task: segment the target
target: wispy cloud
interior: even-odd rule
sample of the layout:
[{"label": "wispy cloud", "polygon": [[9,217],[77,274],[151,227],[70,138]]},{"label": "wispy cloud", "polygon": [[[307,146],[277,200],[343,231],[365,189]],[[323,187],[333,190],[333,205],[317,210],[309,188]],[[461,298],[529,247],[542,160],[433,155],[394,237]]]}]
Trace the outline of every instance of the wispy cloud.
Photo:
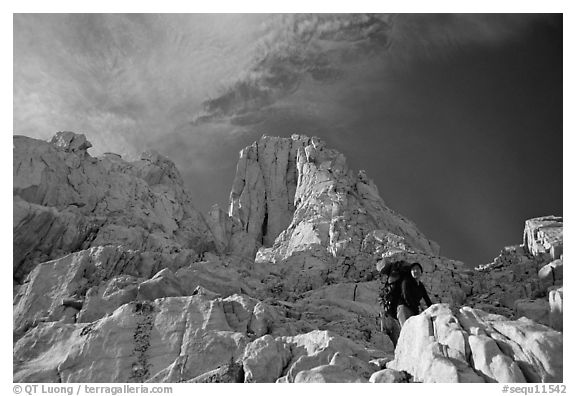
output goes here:
[{"label": "wispy cloud", "polygon": [[247,71],[229,86],[223,88],[215,98],[204,101],[202,113],[198,115],[195,121],[200,123],[227,116],[239,116],[259,110],[295,92],[305,79],[326,83],[331,83],[343,78],[343,65],[358,58],[383,51],[389,44],[389,30],[392,17],[383,15],[345,14],[330,15],[326,14],[292,14],[274,16],[266,25],[264,35],[260,41],[252,63]]},{"label": "wispy cloud", "polygon": [[14,132],[48,139],[56,130],[69,129],[85,133],[94,140],[102,139],[102,151],[112,151],[132,146],[132,152],[138,152],[148,143],[187,124],[193,132],[210,122],[225,122],[238,126],[256,125],[270,118],[289,115],[301,119],[289,105],[299,91],[322,89],[358,77],[352,74],[367,72],[354,67],[375,60],[379,63],[406,61],[418,56],[441,56],[465,45],[498,43],[513,37],[542,16],[534,15],[350,14],[233,14],[229,15],[167,14],[72,14],[15,14],[14,22]]},{"label": "wispy cloud", "polygon": [[14,132],[44,138],[50,137],[55,131],[65,129],[86,133],[92,140],[97,140],[104,130],[110,132],[102,150],[115,151],[124,140],[138,151],[149,141],[161,134],[169,133],[191,117],[192,113],[198,110],[203,99],[213,91],[218,81],[230,81],[252,58],[251,46],[257,36],[254,27],[260,25],[261,16],[219,15],[164,15],[150,14],[140,15],[108,14],[71,15],[55,14],[15,14],[14,22]]},{"label": "wispy cloud", "polygon": [[232,123],[244,123],[248,120],[261,120],[272,106],[292,95],[306,83],[331,84],[346,79],[349,66],[366,62],[375,57],[382,63],[408,62],[420,57],[442,57],[465,47],[475,45],[496,45],[519,36],[535,21],[545,20],[548,16],[509,14],[386,14],[335,14],[292,14],[288,15],[276,15],[267,22],[263,38],[259,42],[254,57],[247,71],[243,72],[227,86],[222,87],[203,103],[203,109],[194,119],[195,125],[217,120],[229,119]]}]

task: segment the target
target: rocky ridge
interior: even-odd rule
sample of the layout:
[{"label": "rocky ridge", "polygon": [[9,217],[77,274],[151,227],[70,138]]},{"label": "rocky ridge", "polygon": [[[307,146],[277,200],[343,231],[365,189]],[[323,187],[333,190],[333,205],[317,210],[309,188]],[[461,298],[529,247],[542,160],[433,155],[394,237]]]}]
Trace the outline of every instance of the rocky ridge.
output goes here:
[{"label": "rocky ridge", "polygon": [[143,153],[140,160],[131,163],[124,161],[117,154],[109,154],[99,158],[92,158],[86,151],[91,145],[83,135],[77,135],[70,132],[59,132],[50,143],[21,136],[14,136],[13,164],[14,222],[14,279],[19,282],[39,263],[91,247],[112,244],[122,245],[130,249],[174,255],[185,251],[196,256],[212,248],[215,242],[203,217],[193,206],[183,184],[180,174],[172,162],[155,152]]},{"label": "rocky ridge", "polygon": [[[114,153],[93,159],[87,151],[91,145],[83,135],[60,131],[50,142],[14,136],[14,381],[27,382],[379,382],[562,381],[562,329],[561,218],[532,219],[527,224],[523,246],[507,248],[495,262],[471,272],[462,263],[439,255],[439,246],[425,237],[414,224],[386,206],[373,182],[362,172],[350,171],[342,154],[327,147],[322,140],[295,134],[290,139],[265,136],[241,152],[227,212],[215,206],[204,218],[193,206],[175,164],[155,152],[144,153],[139,161],[127,162]],[[436,305],[408,321],[395,347],[380,327],[377,295],[380,284],[377,261],[421,262],[425,270],[423,279]],[[532,315],[534,298],[547,301],[544,311]]]}]

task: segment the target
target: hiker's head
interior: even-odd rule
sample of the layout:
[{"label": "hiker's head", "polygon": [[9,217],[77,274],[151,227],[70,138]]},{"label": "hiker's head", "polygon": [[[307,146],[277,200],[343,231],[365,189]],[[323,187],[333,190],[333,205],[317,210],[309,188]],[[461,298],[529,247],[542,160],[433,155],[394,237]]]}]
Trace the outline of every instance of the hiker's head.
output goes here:
[{"label": "hiker's head", "polygon": [[418,263],[413,263],[410,268],[410,271],[413,278],[417,280],[421,277],[423,270],[422,266]]}]

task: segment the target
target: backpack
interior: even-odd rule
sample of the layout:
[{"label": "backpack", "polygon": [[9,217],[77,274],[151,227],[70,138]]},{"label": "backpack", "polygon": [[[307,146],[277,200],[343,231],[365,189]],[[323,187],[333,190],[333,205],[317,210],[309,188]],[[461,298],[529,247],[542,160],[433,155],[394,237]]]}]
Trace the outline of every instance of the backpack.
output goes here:
[{"label": "backpack", "polygon": [[386,274],[386,280],[383,282],[379,292],[379,302],[383,308],[384,314],[396,319],[397,307],[400,297],[402,281],[408,277],[410,273],[410,264],[402,261],[392,263],[387,263],[381,271],[380,270],[381,276]]}]

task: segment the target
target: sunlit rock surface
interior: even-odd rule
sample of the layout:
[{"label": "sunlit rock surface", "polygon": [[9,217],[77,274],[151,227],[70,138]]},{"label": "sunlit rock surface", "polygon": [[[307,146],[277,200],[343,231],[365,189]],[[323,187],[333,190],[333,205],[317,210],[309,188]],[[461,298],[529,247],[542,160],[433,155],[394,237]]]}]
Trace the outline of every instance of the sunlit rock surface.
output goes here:
[{"label": "sunlit rock surface", "polygon": [[199,254],[214,247],[214,238],[201,214],[194,208],[184,187],[179,172],[171,161],[154,152],[143,153],[139,161],[127,162],[114,155],[108,155],[98,158],[91,157],[86,150],[91,146],[84,136],[66,132],[59,132],[50,143],[21,136],[14,136],[13,163],[13,189],[14,199],[13,238],[14,254],[13,262],[15,279],[21,281],[36,264],[95,246],[122,245],[130,249],[169,253],[190,249]]},{"label": "sunlit rock surface", "polygon": [[418,316],[409,318],[402,330],[395,353],[395,360],[388,365],[394,369],[407,371],[420,381],[427,382],[562,382],[562,360],[563,350],[562,333],[528,319],[510,320],[504,317],[465,307],[457,310],[445,304],[434,305]]}]

